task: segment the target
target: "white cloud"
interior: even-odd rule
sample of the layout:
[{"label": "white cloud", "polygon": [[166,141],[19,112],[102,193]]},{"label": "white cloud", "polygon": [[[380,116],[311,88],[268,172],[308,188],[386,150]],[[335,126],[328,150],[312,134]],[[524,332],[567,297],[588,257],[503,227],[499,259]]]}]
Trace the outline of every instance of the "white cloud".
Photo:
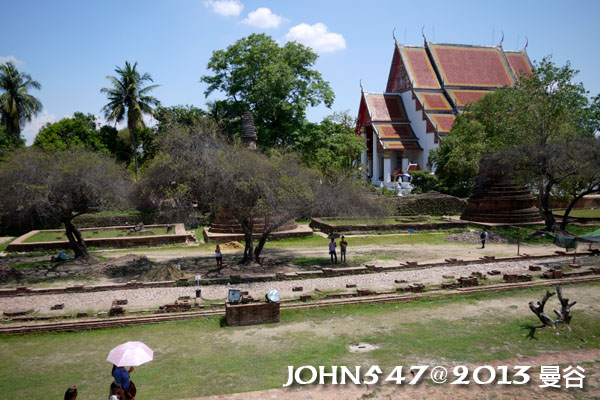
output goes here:
[{"label": "white cloud", "polygon": [[329,32],[327,26],[322,23],[317,23],[311,26],[305,23],[302,23],[291,28],[284,38],[289,41],[296,41],[302,44],[313,48],[315,51],[325,53],[345,49],[346,47],[346,42],[342,34]]},{"label": "white cloud", "polygon": [[39,115],[32,118],[31,122],[25,124],[22,130],[22,134],[26,140],[26,145],[31,145],[33,142],[40,129],[48,123],[53,123],[58,121],[58,118],[54,115],[47,112],[49,111],[44,110]]},{"label": "white cloud", "polygon": [[261,7],[249,13],[247,18],[241,22],[254,27],[265,29],[276,28],[284,21],[284,18],[278,15],[273,13],[269,8],[263,8]]},{"label": "white cloud", "polygon": [[0,64],[3,64],[10,61],[14,63],[16,66],[24,64],[24,62],[18,59],[14,56],[0,56]]},{"label": "white cloud", "polygon": [[210,8],[213,12],[219,15],[228,17],[235,16],[239,16],[244,8],[243,4],[238,0],[207,0],[203,2],[205,6]]}]

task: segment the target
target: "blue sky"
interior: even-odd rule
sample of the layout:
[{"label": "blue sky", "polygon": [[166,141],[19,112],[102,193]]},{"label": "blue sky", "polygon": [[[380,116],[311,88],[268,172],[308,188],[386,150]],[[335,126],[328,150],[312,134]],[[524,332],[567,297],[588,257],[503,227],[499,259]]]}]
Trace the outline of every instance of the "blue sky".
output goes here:
[{"label": "blue sky", "polygon": [[254,32],[265,32],[280,41],[297,40],[314,48],[320,55],[316,67],[331,85],[337,97],[331,110],[322,106],[309,110],[308,118],[316,122],[334,111],[350,110],[353,115],[357,112],[360,93],[359,79],[367,91],[384,91],[393,51],[392,29],[396,28],[396,38],[402,43],[422,45],[421,29],[424,24],[428,40],[442,43],[497,44],[504,31],[504,49],[521,49],[529,38],[528,54],[533,61],[552,53],[554,62],[561,65],[570,60],[573,67],[581,71],[577,78],[593,94],[600,93],[600,78],[597,73],[600,1],[433,1],[373,0],[369,1],[337,0],[270,1],[266,0],[110,0],[60,1],[3,0],[1,7],[4,38],[0,46],[0,61],[16,59],[20,69],[29,73],[42,84],[42,90],[33,92],[44,104],[44,112],[23,130],[29,144],[43,123],[68,116],[77,111],[99,114],[107,99],[99,90],[108,83],[105,77],[126,61],[137,61],[141,71],[150,73],[160,87],[152,93],[165,105],[190,104],[203,108],[207,100],[204,96],[205,85],[199,83],[213,50],[221,49]]}]

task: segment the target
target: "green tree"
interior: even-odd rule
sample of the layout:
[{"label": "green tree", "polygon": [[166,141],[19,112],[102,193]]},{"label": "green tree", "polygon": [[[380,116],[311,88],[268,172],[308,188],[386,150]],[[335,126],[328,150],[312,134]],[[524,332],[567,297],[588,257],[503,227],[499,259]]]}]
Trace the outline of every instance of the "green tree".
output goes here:
[{"label": "green tree", "polygon": [[[132,161],[132,155],[131,150],[132,146],[127,129],[122,132],[111,126],[105,125],[98,127],[95,116],[91,114],[84,114],[79,112],[75,112],[72,118],[65,118],[55,123],[49,123],[40,130],[35,139],[33,145],[46,151],[51,151],[62,150],[77,147],[84,147],[93,151],[97,151],[113,155],[118,161],[128,164]],[[142,133],[141,138],[143,149],[146,142],[144,140],[145,136]],[[141,132],[145,133],[146,129]]]},{"label": "green tree", "polygon": [[124,68],[116,67],[117,77],[111,76],[106,77],[112,83],[113,87],[109,88],[102,88],[101,92],[107,94],[109,101],[102,109],[108,121],[113,121],[116,123],[127,119],[127,128],[131,138],[135,165],[135,175],[137,181],[138,175],[138,140],[137,136],[140,129],[145,129],[145,124],[143,120],[143,114],[154,114],[153,107],[161,105],[156,98],[149,95],[148,93],[160,85],[154,85],[144,86],[146,82],[153,82],[151,75],[147,73],[140,74],[137,70],[137,61],[132,65],[126,61]]},{"label": "green tree", "polygon": [[13,135],[9,135],[6,131],[5,127],[0,125],[0,159],[15,149],[24,146],[25,142],[22,136],[17,137]]},{"label": "green tree", "polygon": [[[550,198],[564,180],[575,175],[580,167],[574,161],[586,159],[583,153],[568,160],[558,157],[575,147],[574,143],[581,139],[592,138],[600,123],[598,110],[600,102],[598,96],[590,100],[583,84],[572,82],[578,71],[572,69],[569,63],[560,68],[546,58],[534,66],[531,76],[521,78],[516,86],[503,89],[487,95],[481,100],[466,107],[465,111],[458,116],[451,131],[432,158],[442,187],[467,188],[478,171],[479,162],[484,154],[491,152],[500,152],[504,161],[502,167],[511,172],[522,181],[531,185],[539,197],[539,207],[549,230],[555,229],[555,221],[550,208]],[[575,146],[585,153],[585,146]]]},{"label": "green tree", "polygon": [[33,145],[48,151],[60,150],[78,146],[85,147],[91,150],[100,151],[105,151],[106,149],[101,136],[96,128],[96,120],[94,115],[75,112],[72,118],[64,118],[57,122],[46,124],[38,133],[34,141]]},{"label": "green tree", "polygon": [[335,175],[339,173],[350,173],[357,170],[361,152],[366,146],[363,138],[354,133],[354,120],[347,111],[335,113],[327,117],[319,124],[305,122],[304,132],[299,138],[296,147],[307,165],[318,169],[326,175]]},{"label": "green tree", "polygon": [[203,119],[207,117],[207,112],[191,105],[178,105],[167,107],[160,106],[155,110],[154,117],[157,122],[154,130],[160,134],[166,133],[175,126],[180,125],[193,127]]},{"label": "green tree", "polygon": [[0,65],[0,122],[4,127],[7,134],[15,137],[15,143],[20,137],[22,124],[30,120],[42,110],[42,103],[35,97],[28,93],[32,89],[41,90],[41,84],[31,78],[29,74],[23,72],[19,72],[13,62],[9,61]]},{"label": "green tree", "polygon": [[[333,104],[334,94],[329,85],[313,67],[318,57],[311,49],[295,42],[288,42],[282,46],[266,34],[253,34],[222,50],[214,51],[207,68],[213,72],[212,76],[206,75],[201,77],[201,81],[209,85],[204,94],[207,96],[216,91],[223,93],[226,100],[218,102],[218,107],[227,111],[219,114],[229,114],[229,118],[240,118],[243,112],[249,110],[253,112],[258,134],[258,144],[263,147],[270,147],[278,145],[294,145],[305,121],[305,111],[310,106],[315,106],[323,102],[328,108]],[[233,134],[239,131],[239,126],[232,126]]]}]

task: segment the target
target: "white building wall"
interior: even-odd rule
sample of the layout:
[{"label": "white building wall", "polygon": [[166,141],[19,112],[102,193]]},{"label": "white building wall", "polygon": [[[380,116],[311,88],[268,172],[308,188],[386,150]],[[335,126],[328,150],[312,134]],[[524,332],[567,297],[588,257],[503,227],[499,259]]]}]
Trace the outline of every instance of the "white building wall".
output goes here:
[{"label": "white building wall", "polygon": [[[430,151],[439,147],[439,142],[437,145],[434,141],[435,137],[435,133],[427,133],[427,129],[426,120],[423,119],[423,110],[416,110],[416,99],[412,99],[412,91],[407,91],[401,94],[408,118],[411,122],[412,129],[419,140],[419,144],[424,149],[416,156],[417,160],[410,159],[411,162],[417,162],[422,169],[429,169],[427,164]],[[410,152],[409,158],[412,157],[415,152]],[[431,172],[435,172],[433,168]]]}]

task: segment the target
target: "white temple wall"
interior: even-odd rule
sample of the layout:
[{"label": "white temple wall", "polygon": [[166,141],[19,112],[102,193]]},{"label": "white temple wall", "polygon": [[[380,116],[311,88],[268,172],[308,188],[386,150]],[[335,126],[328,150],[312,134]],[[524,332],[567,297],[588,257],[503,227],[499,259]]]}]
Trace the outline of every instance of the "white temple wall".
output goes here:
[{"label": "white temple wall", "polygon": [[439,144],[434,143],[435,137],[435,133],[427,133],[427,127],[426,120],[423,119],[423,110],[416,110],[416,101],[418,100],[412,98],[412,91],[407,91],[401,94],[408,118],[411,122],[412,129],[419,140],[419,144],[423,149],[418,156],[416,161],[422,169],[430,169],[435,173],[434,169],[429,167],[428,164],[429,153],[431,150],[439,147]]}]

